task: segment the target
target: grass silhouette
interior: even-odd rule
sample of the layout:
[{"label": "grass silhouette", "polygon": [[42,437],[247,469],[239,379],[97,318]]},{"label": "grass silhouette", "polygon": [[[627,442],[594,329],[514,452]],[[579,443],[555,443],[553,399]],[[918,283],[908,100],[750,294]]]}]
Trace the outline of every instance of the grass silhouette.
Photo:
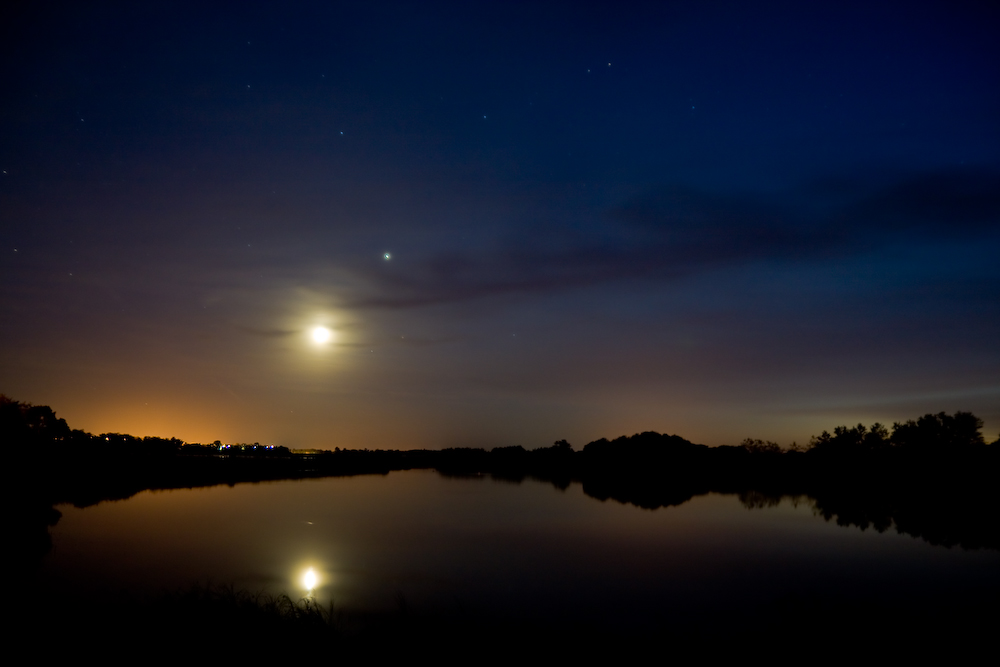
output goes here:
[{"label": "grass silhouette", "polygon": [[407,660],[418,656],[433,657],[438,664],[464,663],[474,655],[477,663],[506,664],[516,660],[640,660],[651,651],[674,658],[729,659],[753,656],[791,656],[853,654],[861,638],[878,636],[886,655],[918,655],[930,648],[961,656],[991,643],[998,618],[997,600],[991,593],[960,608],[943,605],[930,615],[899,602],[870,599],[789,598],[775,605],[750,610],[748,615],[699,626],[683,625],[640,629],[612,628],[599,624],[535,623],[463,612],[426,613],[397,600],[398,610],[386,612],[349,611],[307,597],[294,599],[288,595],[238,589],[230,585],[196,585],[186,589],[143,598],[125,594],[71,601],[32,600],[14,624],[13,645],[28,644],[32,656],[51,661],[96,657],[107,663],[137,662],[244,660],[256,663],[275,660],[358,661]]}]

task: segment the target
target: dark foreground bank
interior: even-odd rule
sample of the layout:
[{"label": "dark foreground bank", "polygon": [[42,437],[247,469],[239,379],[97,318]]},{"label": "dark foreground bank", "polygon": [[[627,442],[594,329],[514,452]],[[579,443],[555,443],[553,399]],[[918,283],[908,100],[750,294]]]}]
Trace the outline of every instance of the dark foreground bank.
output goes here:
[{"label": "dark foreground bank", "polygon": [[788,598],[767,607],[746,610],[744,615],[695,624],[682,622],[654,627],[624,628],[592,624],[529,623],[462,612],[428,614],[408,608],[403,600],[396,612],[362,613],[318,605],[312,600],[263,595],[221,587],[197,587],[144,599],[121,595],[95,601],[41,601],[28,605],[15,628],[15,645],[30,644],[36,657],[50,660],[96,658],[106,661],[221,660],[284,661],[407,660],[422,656],[440,663],[496,663],[537,659],[609,660],[746,659],[798,658],[812,660],[860,655],[894,657],[941,654],[953,659],[990,647],[999,616],[996,595],[979,599],[927,601],[918,607],[885,600]]}]

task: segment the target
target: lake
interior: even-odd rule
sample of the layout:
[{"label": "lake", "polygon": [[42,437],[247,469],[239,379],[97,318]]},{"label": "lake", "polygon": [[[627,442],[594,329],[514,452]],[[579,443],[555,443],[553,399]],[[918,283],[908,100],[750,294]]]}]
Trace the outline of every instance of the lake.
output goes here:
[{"label": "lake", "polygon": [[83,508],[61,505],[62,518],[51,530],[53,547],[40,568],[40,586],[49,595],[98,593],[123,590],[154,593],[209,582],[300,597],[309,594],[301,580],[310,567],[318,577],[313,596],[351,610],[390,610],[402,604],[416,610],[493,614],[534,620],[581,620],[611,625],[736,622],[774,610],[834,600],[916,605],[972,599],[1000,592],[1000,552],[935,546],[909,535],[839,526],[816,515],[809,498],[785,498],[776,506],[748,510],[735,495],[706,494],[677,506],[649,510],[586,496],[577,482],[564,489],[530,479],[518,484],[481,477],[450,478],[426,469],[393,473],[162,491],[144,491],[130,498]]}]

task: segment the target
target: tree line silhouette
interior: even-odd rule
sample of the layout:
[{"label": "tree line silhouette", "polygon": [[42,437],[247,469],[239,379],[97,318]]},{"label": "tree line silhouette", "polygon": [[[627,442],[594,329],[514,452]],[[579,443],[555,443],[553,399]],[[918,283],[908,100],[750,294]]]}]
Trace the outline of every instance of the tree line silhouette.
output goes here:
[{"label": "tree line silhouette", "polygon": [[61,517],[54,505],[67,502],[82,507],[108,499],[126,498],[145,489],[187,488],[220,484],[342,475],[379,474],[408,469],[432,469],[449,476],[483,475],[517,484],[528,478],[549,482],[561,490],[578,481],[587,495],[603,501],[610,499],[648,509],[679,505],[696,496],[712,492],[738,495],[748,510],[774,505],[784,497],[809,497],[820,515],[841,525],[881,530],[895,529],[943,546],[1000,549],[1000,496],[996,480],[1000,465],[1000,440],[987,445],[982,435],[982,421],[969,412],[930,414],[891,426],[841,426],[812,438],[808,445],[782,448],[774,442],[747,439],[737,446],[707,447],[677,436],[650,432],[590,442],[577,452],[565,439],[531,451],[520,446],[431,450],[348,450],[293,452],[285,447],[254,444],[189,444],[175,438],[139,437],[115,433],[92,434],[71,428],[50,407],[21,403],[0,394],[0,436],[16,493],[14,525],[19,555],[36,563],[52,546],[47,529]]}]

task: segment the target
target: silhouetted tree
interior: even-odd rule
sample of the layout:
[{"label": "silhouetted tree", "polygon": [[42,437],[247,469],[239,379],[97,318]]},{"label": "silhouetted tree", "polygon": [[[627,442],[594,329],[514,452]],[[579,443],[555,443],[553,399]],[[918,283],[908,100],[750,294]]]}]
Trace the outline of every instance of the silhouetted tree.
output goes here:
[{"label": "silhouetted tree", "polygon": [[856,427],[849,428],[845,426],[835,427],[833,435],[825,431],[811,439],[810,449],[816,453],[828,455],[856,456],[884,451],[890,446],[889,431],[879,423],[873,424],[870,429],[859,423]]},{"label": "silhouetted tree", "polygon": [[49,444],[69,439],[71,432],[65,420],[58,418],[49,406],[37,406],[12,400],[4,395],[0,395],[0,436],[5,445],[35,446]]},{"label": "silhouetted tree", "polygon": [[896,422],[893,428],[892,443],[896,446],[909,451],[926,453],[931,452],[951,452],[979,447],[985,444],[981,431],[983,424],[982,420],[967,412],[956,412],[952,417],[942,412],[937,414],[927,414],[915,421],[910,420],[902,424]]},{"label": "silhouetted tree", "polygon": [[756,454],[782,454],[782,449],[776,442],[747,438],[739,445],[749,452]]}]

